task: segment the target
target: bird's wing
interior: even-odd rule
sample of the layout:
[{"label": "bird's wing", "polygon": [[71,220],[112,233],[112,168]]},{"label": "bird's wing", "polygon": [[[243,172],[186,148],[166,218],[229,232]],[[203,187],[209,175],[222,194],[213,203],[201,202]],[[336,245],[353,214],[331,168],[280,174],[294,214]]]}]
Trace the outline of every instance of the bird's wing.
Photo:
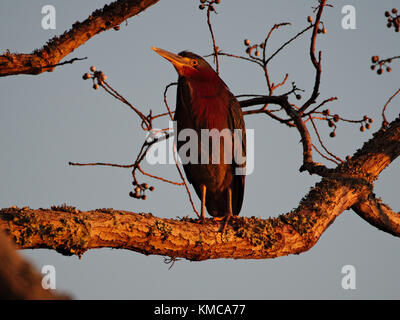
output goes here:
[{"label": "bird's wing", "polygon": [[[178,151],[185,142],[183,141],[179,141],[177,138],[178,133],[182,128],[178,128],[180,123],[187,123],[193,121],[190,111],[187,107],[190,103],[190,96],[188,96],[185,93],[189,92],[190,90],[186,80],[184,78],[180,77],[178,80],[177,94],[176,103],[176,108],[174,117],[174,121],[176,121],[178,127],[177,128],[178,132],[175,132],[176,146]],[[192,178],[190,172],[190,164],[186,165],[183,165],[184,170],[188,181],[192,184]]]},{"label": "bird's wing", "polygon": [[240,211],[242,206],[244,193],[245,183],[245,170],[246,164],[245,160],[246,154],[246,136],[245,125],[243,116],[240,105],[235,96],[231,94],[229,107],[228,119],[230,128],[242,130],[235,136],[233,131],[233,164],[232,168],[234,176],[232,188],[232,200],[233,212],[237,215]]}]

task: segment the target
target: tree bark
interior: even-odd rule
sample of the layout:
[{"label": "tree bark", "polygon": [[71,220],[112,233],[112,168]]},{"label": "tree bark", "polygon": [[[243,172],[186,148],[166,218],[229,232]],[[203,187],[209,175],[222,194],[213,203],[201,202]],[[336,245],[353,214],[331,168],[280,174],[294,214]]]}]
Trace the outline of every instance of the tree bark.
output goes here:
[{"label": "tree bark", "polygon": [[265,259],[304,252],[311,248],[330,224],[345,210],[354,209],[356,213],[375,226],[396,236],[400,236],[400,216],[371,196],[374,182],[385,168],[400,155],[400,117],[386,127],[376,132],[371,140],[355,153],[351,159],[332,170],[302,199],[297,209],[274,218],[264,219],[253,217],[241,217],[232,220],[222,234],[218,232],[219,226],[208,220],[204,225],[190,218],[174,219],[162,219],[149,214],[142,214],[109,209],[100,209],[87,212],[82,212],[72,207],[62,206],[36,210],[28,208],[9,208],[0,210],[0,229],[6,230],[20,248],[50,248],[67,255],[75,254],[80,256],[88,249],[108,247],[128,249],[148,255],[154,254],[191,260],[201,260],[222,258],[245,259]]},{"label": "tree bark", "polygon": [[[75,22],[70,30],[57,37],[51,39],[40,49],[38,49],[29,54],[21,54],[6,52],[0,56],[0,77],[12,75],[25,74],[36,75],[46,71],[51,72],[59,63],[66,56],[97,34],[117,26],[127,19],[140,13],[160,0],[118,0],[109,5],[105,5],[103,9],[94,11],[84,22]],[[78,59],[74,59],[60,64],[70,63]]]}]

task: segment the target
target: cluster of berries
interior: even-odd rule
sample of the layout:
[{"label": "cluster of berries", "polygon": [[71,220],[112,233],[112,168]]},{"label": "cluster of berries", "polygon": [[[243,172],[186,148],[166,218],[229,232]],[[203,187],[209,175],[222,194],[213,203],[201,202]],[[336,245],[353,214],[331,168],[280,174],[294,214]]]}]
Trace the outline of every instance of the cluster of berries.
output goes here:
[{"label": "cluster of berries", "polygon": [[379,56],[375,55],[371,57],[372,64],[370,69],[374,71],[378,66],[377,73],[379,75],[383,74],[385,66],[386,66],[386,71],[389,72],[393,71],[391,70],[393,69],[385,64],[393,62],[392,61],[392,59],[381,60],[380,61]]},{"label": "cluster of berries", "polygon": [[220,2],[220,0],[200,0],[200,2],[199,9],[202,10],[206,8],[206,6],[208,6],[210,11],[215,11],[214,4],[219,4]]},{"label": "cluster of berries", "polygon": [[362,123],[360,129],[361,132],[364,132],[366,128],[368,130],[369,130],[371,126],[372,122],[373,124],[373,119],[368,117],[368,116],[365,115],[363,118]]},{"label": "cluster of berries", "polygon": [[[330,111],[331,110],[327,109],[322,111],[322,113],[326,118],[327,123],[330,128],[334,128],[332,132],[330,133],[330,137],[332,138],[336,137],[336,132],[335,132],[337,127],[336,124],[340,120],[341,120],[338,114],[331,115]],[[373,124],[373,119],[365,115],[361,121],[356,121],[361,123],[360,129],[361,133],[365,131],[365,129],[369,130],[371,127],[372,122]]]},{"label": "cluster of berries", "polygon": [[97,90],[98,88],[104,84],[104,82],[107,78],[107,76],[101,71],[96,71],[96,70],[95,66],[91,66],[89,70],[93,73],[86,73],[82,76],[83,80],[92,79],[93,83],[93,89]]},{"label": "cluster of berries", "polygon": [[397,14],[398,12],[396,8],[394,8],[390,11],[392,12],[386,11],[385,13],[385,17],[387,17],[387,27],[389,28],[394,27],[396,33],[400,31],[400,15]]},{"label": "cluster of berries", "polygon": [[146,200],[147,198],[146,194],[145,196],[145,191],[147,190],[154,191],[154,186],[150,186],[146,183],[141,183],[143,184],[139,185],[134,181],[133,180],[132,184],[137,187],[134,189],[134,193],[132,190],[129,194],[132,198]]},{"label": "cluster of berries", "polygon": [[250,41],[247,39],[245,39],[244,42],[244,44],[246,48],[246,52],[250,57],[253,53],[253,49],[254,51],[255,49],[254,56],[259,57],[260,55],[259,47],[260,49],[264,49],[265,45],[265,43],[263,42],[259,44],[257,44],[251,45]]}]

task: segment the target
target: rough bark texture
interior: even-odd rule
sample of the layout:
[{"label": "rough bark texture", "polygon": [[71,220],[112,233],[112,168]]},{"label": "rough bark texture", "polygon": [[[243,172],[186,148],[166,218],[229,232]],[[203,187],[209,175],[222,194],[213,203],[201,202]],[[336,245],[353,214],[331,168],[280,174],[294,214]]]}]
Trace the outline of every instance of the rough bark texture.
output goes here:
[{"label": "rough bark texture", "polygon": [[371,196],[374,182],[382,171],[396,158],[400,155],[400,118],[391,123],[389,127],[380,129],[348,162],[340,165],[318,183],[300,203],[297,209],[275,218],[266,219],[241,217],[232,221],[223,234],[218,233],[219,226],[209,221],[205,224],[200,224],[191,219],[163,219],[147,214],[140,214],[110,209],[102,209],[86,212],[81,212],[73,207],[63,206],[34,210],[27,208],[9,208],[0,210],[0,229],[5,229],[14,240],[19,248],[45,248],[54,249],[63,254],[82,254],[89,249],[107,247],[128,249],[145,254],[165,255],[174,258],[185,258],[191,260],[200,260],[222,258],[247,259],[263,259],[304,252],[312,247],[331,223],[344,211],[352,208],[366,220],[384,231],[400,237],[399,214],[394,212]]},{"label": "rough bark texture", "polygon": [[23,54],[6,52],[0,56],[0,77],[21,74],[30,74],[34,75],[39,74],[45,71],[53,71],[56,65],[66,56],[97,34],[117,26],[127,19],[140,13],[150,6],[158,2],[160,0],[118,0],[104,7],[103,9],[94,11],[84,22],[76,22],[72,25],[72,29],[57,37],[50,40],[41,48],[29,54]]}]

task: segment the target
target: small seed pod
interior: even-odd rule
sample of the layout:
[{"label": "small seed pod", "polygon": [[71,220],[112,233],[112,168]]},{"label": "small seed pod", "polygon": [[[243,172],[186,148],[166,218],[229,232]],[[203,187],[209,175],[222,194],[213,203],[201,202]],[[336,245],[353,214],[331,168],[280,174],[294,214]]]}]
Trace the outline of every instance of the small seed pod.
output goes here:
[{"label": "small seed pod", "polygon": [[296,94],[296,99],[299,100],[303,97],[299,94]]},{"label": "small seed pod", "polygon": [[374,120],[371,118],[369,118],[368,121],[369,123],[373,123]]},{"label": "small seed pod", "polygon": [[135,192],[138,193],[140,192],[141,188],[139,186],[135,188]]},{"label": "small seed pod", "polygon": [[370,69],[371,67],[371,70],[375,70],[376,66],[375,65],[371,65]]},{"label": "small seed pod", "polygon": [[363,120],[364,121],[368,121],[368,119],[369,119],[367,115],[364,115]]},{"label": "small seed pod", "polygon": [[381,68],[380,67],[377,71],[377,74],[380,75],[383,73],[383,69]]},{"label": "small seed pod", "polygon": [[389,11],[385,11],[385,17],[389,17],[390,16],[390,12]]},{"label": "small seed pod", "polygon": [[396,14],[397,13],[397,9],[395,8],[393,8],[392,11],[393,14]]},{"label": "small seed pod", "polygon": [[329,120],[328,123],[329,128],[330,127],[334,127],[334,124],[332,120]]},{"label": "small seed pod", "polygon": [[199,4],[199,9],[202,10],[206,7],[204,6],[206,5],[202,4],[200,6]]},{"label": "small seed pod", "polygon": [[154,191],[155,187],[154,189],[154,186],[150,186],[149,189],[150,191]]},{"label": "small seed pod", "polygon": [[334,131],[330,133],[330,137],[332,138],[336,137],[336,133]]},{"label": "small seed pod", "polygon": [[246,40],[245,38],[244,43],[245,46],[249,46],[250,44],[250,42],[247,38]]},{"label": "small seed pod", "polygon": [[363,132],[365,131],[365,127],[363,125],[360,127],[360,131]]},{"label": "small seed pod", "polygon": [[91,72],[95,72],[96,71],[96,67],[95,66],[91,66],[90,69]]},{"label": "small seed pod", "polygon": [[334,122],[338,122],[339,120],[339,116],[340,115],[336,114],[333,116],[333,120]]},{"label": "small seed pod", "polygon": [[146,200],[147,198],[147,196],[146,195],[142,195],[141,198],[142,200]]},{"label": "small seed pod", "polygon": [[373,63],[375,63],[379,60],[379,56],[375,55],[374,57],[373,55],[371,59]]},{"label": "small seed pod", "polygon": [[99,86],[98,84],[93,84],[93,89],[96,90],[100,87]]},{"label": "small seed pod", "polygon": [[365,126],[366,129],[369,130],[371,126],[370,125],[369,123],[366,123]]},{"label": "small seed pod", "polygon": [[255,56],[257,56],[257,58],[260,54],[258,50],[255,51]]},{"label": "small seed pod", "polygon": [[91,75],[88,73],[86,73],[82,76],[83,80],[87,80],[87,79],[91,78]]},{"label": "small seed pod", "polygon": [[308,16],[307,19],[308,22],[311,23],[313,22],[313,17],[312,16]]},{"label": "small seed pod", "polygon": [[387,72],[391,72],[392,71],[391,67],[387,67],[386,70]]}]

